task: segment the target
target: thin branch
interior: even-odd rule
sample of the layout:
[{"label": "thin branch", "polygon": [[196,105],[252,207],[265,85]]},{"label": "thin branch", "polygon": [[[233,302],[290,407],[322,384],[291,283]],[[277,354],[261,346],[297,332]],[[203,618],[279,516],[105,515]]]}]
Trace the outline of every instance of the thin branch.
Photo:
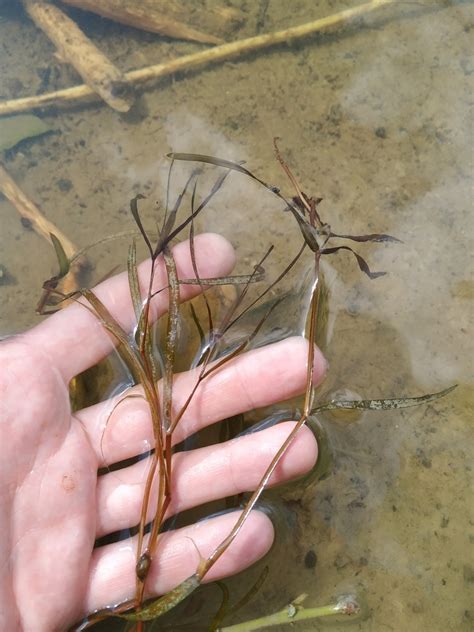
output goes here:
[{"label": "thin branch", "polygon": [[[167,2],[158,3],[154,0],[151,2],[123,0],[62,0],[63,3],[89,11],[129,26],[175,38],[213,44],[222,43],[221,39],[215,36],[196,29],[166,14],[167,6]],[[156,7],[162,3],[163,8]]]},{"label": "thin branch", "polygon": [[[236,57],[240,55],[305,38],[317,33],[341,27],[351,20],[395,3],[395,0],[372,0],[372,1],[302,25],[225,44],[200,52],[182,56],[176,59],[125,73],[126,80],[130,83],[143,83],[208,64],[215,63]],[[79,102],[91,102],[97,99],[95,94],[87,85],[81,85],[45,94],[0,102],[0,115],[22,112],[38,108],[54,106],[58,107],[71,105],[75,106]]]},{"label": "thin branch", "polygon": [[34,22],[47,36],[53,43],[62,59],[73,66],[90,89],[102,98],[110,107],[120,112],[128,112],[133,101],[125,76],[99,48],[82,32],[74,21],[70,18],[58,7],[44,0],[23,0],[23,4],[30,17]]}]

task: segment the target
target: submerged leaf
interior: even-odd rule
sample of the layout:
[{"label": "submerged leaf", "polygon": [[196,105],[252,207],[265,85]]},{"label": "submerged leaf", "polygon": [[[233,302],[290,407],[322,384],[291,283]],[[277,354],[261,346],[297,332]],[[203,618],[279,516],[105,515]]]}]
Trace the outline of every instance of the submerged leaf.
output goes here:
[{"label": "submerged leaf", "polygon": [[227,586],[222,581],[217,581],[216,584],[220,589],[222,593],[222,599],[221,604],[213,619],[209,625],[209,632],[215,632],[218,630],[228,611],[230,596],[229,590]]},{"label": "submerged leaf", "polygon": [[307,222],[302,219],[298,219],[298,224],[303,236],[306,243],[313,253],[317,253],[321,250],[317,239],[317,230]]},{"label": "submerged leaf", "polygon": [[275,308],[282,302],[283,298],[278,298],[269,308],[254,328],[250,335],[245,338],[237,347],[221,358],[204,373],[202,377],[205,378],[209,375],[217,370],[231,359],[235,357],[248,347],[249,344],[255,339],[265,322],[269,317]]},{"label": "submerged leaf", "polygon": [[[190,224],[194,219],[207,205],[222,186],[230,171],[228,171],[217,178],[217,179],[208,195],[204,199],[198,207],[177,227],[168,235],[167,235],[163,245],[170,243],[184,228]],[[157,256],[161,251],[157,248],[153,256]]]},{"label": "submerged leaf", "polygon": [[136,244],[134,239],[130,246],[127,260],[128,282],[137,324],[139,323],[142,309],[142,305],[136,259]]},{"label": "submerged leaf", "polygon": [[211,622],[209,630],[213,632],[219,629],[221,624],[226,617],[237,612],[247,604],[252,599],[253,599],[262,586],[269,573],[269,567],[265,566],[255,582],[250,588],[234,605],[229,607],[230,595],[228,587],[222,582],[216,582],[223,594],[222,601],[219,609]]},{"label": "submerged leaf", "polygon": [[[195,252],[194,233],[195,235],[194,221],[194,217],[192,217],[190,228],[189,239],[191,259],[194,273],[198,282],[206,308],[208,320],[208,330],[211,336],[214,328],[212,312],[208,298],[202,283],[196,260]],[[195,209],[195,203],[197,183],[194,183],[191,204],[191,216],[193,216]],[[201,335],[201,348],[203,345],[205,336]],[[195,322],[199,327],[199,323],[196,316]]]},{"label": "submerged leaf", "polygon": [[192,285],[215,286],[241,284],[245,284],[261,282],[265,276],[265,270],[261,267],[256,270],[255,273],[248,275],[235,275],[209,278],[179,279],[179,284]]},{"label": "submerged leaf", "polygon": [[372,272],[364,258],[348,246],[336,246],[338,247],[325,248],[321,250],[321,254],[331,254],[336,252],[340,250],[348,250],[356,257],[360,270],[364,272],[369,278],[374,279],[386,275],[386,272]]},{"label": "submerged leaf", "polygon": [[51,127],[38,117],[33,115],[17,115],[19,116],[4,117],[0,119],[0,151],[2,151],[10,149],[25,139],[36,137],[51,131]]},{"label": "submerged leaf", "polygon": [[376,233],[364,235],[355,235],[337,234],[331,232],[330,237],[340,238],[343,239],[348,239],[357,242],[385,242],[404,243],[399,239],[387,234],[380,233]]},{"label": "submerged leaf", "polygon": [[147,246],[151,256],[153,256],[153,249],[149,238],[144,228],[139,214],[138,205],[138,199],[145,199],[145,196],[141,194],[137,194],[130,202],[130,208],[134,219],[140,231]]},{"label": "submerged leaf", "polygon": [[[168,210],[166,207],[166,212],[160,237],[160,241],[164,242],[173,228],[175,223],[176,217],[180,207],[183,199],[191,183],[194,182],[196,185],[196,179],[199,173],[199,169],[193,170],[193,171],[185,184],[184,188],[178,196],[174,206],[168,214]],[[157,249],[161,246],[158,244]]]},{"label": "submerged leaf", "polygon": [[269,191],[285,202],[288,207],[293,213],[295,210],[291,203],[280,193],[280,189],[265,182],[249,170],[242,166],[242,163],[235,162],[208,155],[188,153],[170,153],[166,155],[173,160],[190,161],[205,163],[225,168],[232,171],[236,171],[248,176],[263,186]]},{"label": "submerged leaf", "polygon": [[208,155],[189,153],[170,153],[166,156],[174,160],[199,162],[206,163],[233,170],[238,171],[256,179],[254,175],[248,170],[241,165],[243,164]]},{"label": "submerged leaf", "polygon": [[[229,329],[258,303],[281,281],[297,262],[302,254],[306,247],[306,243],[305,242],[296,255],[279,275],[261,294],[242,310],[242,312],[231,321],[229,323],[227,327],[227,331]],[[269,250],[265,257],[269,255],[271,251]],[[262,259],[261,264],[264,259]]]},{"label": "submerged leaf", "polygon": [[176,606],[194,591],[200,585],[201,581],[197,574],[193,574],[182,582],[174,589],[140,609],[130,613],[120,614],[114,615],[131,621],[149,621],[161,616]]},{"label": "submerged leaf", "polygon": [[203,329],[200,323],[199,318],[192,303],[190,303],[190,307],[191,315],[192,319],[196,326],[199,335],[200,341],[200,346],[202,347],[204,346],[205,338],[205,334]]},{"label": "submerged leaf", "polygon": [[417,397],[408,397],[379,399],[357,400],[351,400],[333,401],[322,404],[316,407],[311,411],[313,414],[329,410],[343,409],[350,410],[388,410],[406,408],[428,403],[444,397],[455,389],[458,385],[454,385],[441,391]]},{"label": "submerged leaf", "polygon": [[163,396],[163,419],[164,427],[167,432],[171,425],[172,393],[173,385],[173,375],[178,332],[179,307],[180,295],[179,285],[177,275],[176,263],[172,254],[168,247],[165,247],[163,253],[164,260],[170,288],[169,293],[167,327],[167,331],[164,355]]},{"label": "submerged leaf", "polygon": [[266,579],[269,573],[269,567],[267,564],[264,568],[253,585],[243,596],[243,597],[230,608],[227,614],[234,614],[243,607],[255,596],[262,586]]}]

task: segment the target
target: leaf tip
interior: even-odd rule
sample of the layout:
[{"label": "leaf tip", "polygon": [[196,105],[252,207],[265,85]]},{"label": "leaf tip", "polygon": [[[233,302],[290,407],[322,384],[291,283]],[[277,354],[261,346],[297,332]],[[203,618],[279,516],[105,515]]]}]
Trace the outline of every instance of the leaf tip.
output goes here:
[{"label": "leaf tip", "polygon": [[68,273],[70,268],[70,264],[69,260],[61,243],[58,237],[54,234],[50,232],[49,234],[54,248],[59,265],[59,278],[63,278]]}]

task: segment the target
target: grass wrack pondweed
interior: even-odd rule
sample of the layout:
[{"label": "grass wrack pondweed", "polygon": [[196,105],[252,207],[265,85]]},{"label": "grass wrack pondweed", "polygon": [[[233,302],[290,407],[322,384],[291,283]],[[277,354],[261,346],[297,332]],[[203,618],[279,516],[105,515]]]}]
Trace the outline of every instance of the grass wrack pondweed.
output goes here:
[{"label": "grass wrack pondweed", "polygon": [[[130,205],[132,216],[152,262],[146,289],[142,295],[138,276],[136,243],[132,240],[127,257],[128,282],[135,316],[134,333],[124,330],[92,290],[83,287],[66,295],[58,291],[58,281],[68,273],[71,264],[57,239],[52,236],[59,262],[59,274],[45,282],[40,307],[42,311],[63,301],[85,299],[81,303],[94,314],[120,346],[120,352],[130,372],[141,386],[149,408],[153,427],[154,448],[151,453],[137,530],[135,595],[130,600],[92,614],[75,629],[84,629],[95,622],[110,616],[117,616],[136,622],[136,629],[141,631],[144,621],[157,618],[174,607],[198,587],[209,571],[232,543],[260,498],[281,459],[310,415],[330,408],[352,408],[383,409],[415,405],[445,395],[449,389],[437,394],[407,399],[314,403],[312,382],[315,343],[319,326],[318,319],[322,290],[320,258],[345,250],[353,254],[361,271],[373,280],[386,273],[372,271],[364,258],[345,242],[398,242],[393,236],[380,233],[360,235],[333,232],[329,224],[323,221],[319,212],[321,198],[311,197],[304,193],[281,155],[275,140],[276,156],[294,189],[294,197],[286,198],[277,187],[268,184],[240,164],[210,156],[191,154],[171,154],[170,175],[175,161],[192,161],[199,165],[191,173],[173,205],[169,204],[170,177],[164,211],[157,221],[157,235],[145,230],[140,211],[141,195],[135,196]],[[279,448],[229,533],[208,557],[201,559],[194,573],[171,591],[150,603],[145,603],[145,590],[172,495],[174,434],[199,387],[206,379],[248,348],[272,312],[278,309],[279,301],[273,301],[249,331],[228,349],[221,347],[223,339],[257,303],[274,290],[304,255],[311,261],[310,295],[306,331],[309,342],[306,363],[306,380],[302,412],[293,428]],[[237,172],[259,183],[282,203],[281,212],[290,212],[296,222],[300,237],[296,253],[287,263],[281,272],[252,298],[249,291],[252,285],[265,283],[264,263],[274,250],[272,245],[246,274],[206,278],[200,276],[195,250],[195,221],[220,191],[231,172]],[[181,407],[173,406],[173,384],[180,333],[181,289],[189,283],[199,288],[205,304],[205,326],[193,309],[192,316],[202,340],[200,351],[193,364],[197,368],[195,381]],[[208,295],[209,288],[220,285],[231,285],[239,288],[236,297],[217,322]],[[171,247],[172,242],[187,234],[194,278],[180,279]],[[167,313],[162,317],[166,324],[161,346],[157,347],[153,332],[152,301],[167,289]],[[217,175],[207,193],[198,200],[197,185],[205,164],[216,167]],[[155,277],[159,262],[165,267],[166,283],[155,291]],[[151,511],[151,488],[157,488],[155,504]],[[220,622],[228,612],[222,607],[217,618]],[[153,518],[149,526],[147,518],[151,513]]]}]

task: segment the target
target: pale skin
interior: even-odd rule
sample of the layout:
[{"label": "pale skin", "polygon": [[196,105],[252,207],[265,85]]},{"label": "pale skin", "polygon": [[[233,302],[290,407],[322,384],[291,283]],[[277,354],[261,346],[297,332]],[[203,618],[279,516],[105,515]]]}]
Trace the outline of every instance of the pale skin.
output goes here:
[{"label": "pale skin", "polygon": [[[152,430],[146,404],[141,398],[130,398],[116,409],[103,432],[112,405],[105,402],[71,415],[68,392],[70,379],[105,356],[113,345],[111,338],[84,307],[76,304],[58,312],[31,330],[0,343],[0,588],[0,630],[46,632],[66,630],[75,622],[99,608],[131,598],[134,593],[135,542],[122,542],[94,548],[96,538],[138,524],[147,461],[117,472],[98,476],[98,468],[144,452],[152,443]],[[243,354],[203,382],[176,432],[178,440],[231,415],[288,398],[304,391],[307,342],[294,338]],[[294,424],[290,422],[224,443],[175,455],[173,497],[169,515],[200,504],[255,488],[263,472]],[[148,596],[165,593],[196,570],[200,555],[207,556],[228,533],[237,515],[227,514],[163,535],[147,582]],[[267,516],[254,510],[233,544],[207,575],[208,582],[237,573],[265,555],[273,541],[273,527]],[[303,475],[316,463],[317,445],[310,430],[303,428],[273,474],[272,485]],[[230,245],[220,236],[209,234],[196,237],[196,255],[201,277],[228,275],[236,259]],[[130,329],[134,318],[125,275],[119,275],[101,284],[95,291],[124,329]],[[187,244],[180,244],[173,250],[181,278],[194,277]],[[175,406],[184,400],[195,377],[188,373],[175,377]],[[319,351],[315,354],[314,383],[321,381],[327,365]],[[155,317],[165,311],[166,299],[164,292],[154,304]],[[199,287],[182,286],[183,300],[199,292]],[[140,265],[140,280],[145,285],[149,263]],[[164,286],[164,272],[160,269],[155,287]]]}]

